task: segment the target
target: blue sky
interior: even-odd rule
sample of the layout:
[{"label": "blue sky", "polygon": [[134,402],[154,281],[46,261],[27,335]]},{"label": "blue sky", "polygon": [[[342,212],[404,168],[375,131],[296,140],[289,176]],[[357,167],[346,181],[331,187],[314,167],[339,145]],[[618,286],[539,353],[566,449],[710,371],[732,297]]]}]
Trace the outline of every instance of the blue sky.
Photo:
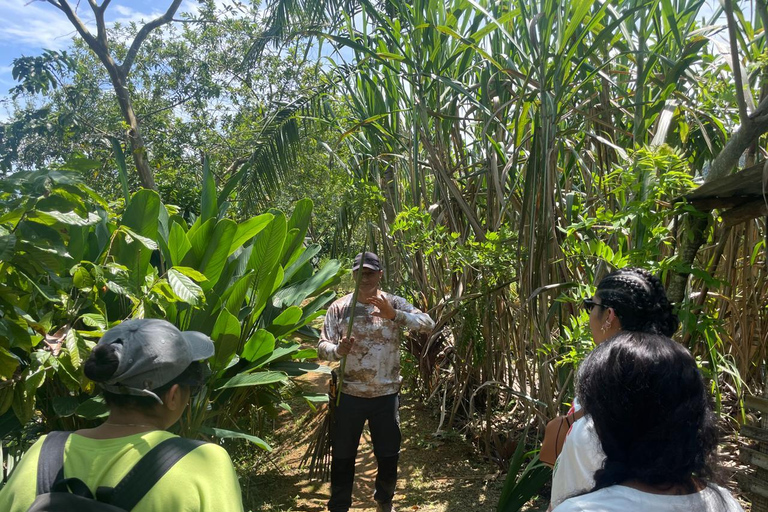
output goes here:
[{"label": "blue sky", "polygon": [[[41,54],[44,49],[64,50],[71,45],[76,32],[63,13],[44,0],[0,0],[0,79],[0,99],[4,97],[9,89],[15,85],[11,73],[13,59],[23,55],[32,56]],[[161,14],[170,4],[170,0],[112,0],[105,15],[108,24],[116,22],[127,23],[134,21],[149,20]],[[77,13],[95,34],[95,26],[91,9],[86,0],[70,0],[71,5],[79,5]],[[178,12],[195,12],[197,4],[194,0],[185,0]],[[0,121],[8,115],[7,106],[0,103]]]},{"label": "blue sky", "polygon": [[[45,49],[63,50],[71,45],[76,32],[63,13],[44,0],[0,0],[0,80],[0,121],[7,118],[9,106],[5,100],[7,91],[16,84],[11,77],[12,60],[23,55],[30,56],[39,55]],[[170,4],[170,0],[112,0],[106,12],[106,19],[109,24],[116,22],[127,23],[134,21],[149,20],[161,14]],[[78,14],[94,33],[95,31],[92,12],[86,0],[70,0],[71,5],[79,5]],[[197,0],[184,0],[178,12],[197,12]],[[701,14],[711,13],[718,0],[707,0]],[[226,5],[231,0],[216,0],[217,4]]]}]

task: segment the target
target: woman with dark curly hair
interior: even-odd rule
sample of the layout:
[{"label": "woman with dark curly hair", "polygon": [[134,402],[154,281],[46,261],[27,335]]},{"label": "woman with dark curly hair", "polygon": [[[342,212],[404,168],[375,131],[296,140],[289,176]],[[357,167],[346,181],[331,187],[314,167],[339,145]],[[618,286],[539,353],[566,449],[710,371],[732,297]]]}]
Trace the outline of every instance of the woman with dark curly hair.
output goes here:
[{"label": "woman with dark curly hair", "polygon": [[[599,345],[621,332],[640,332],[670,336],[677,330],[679,323],[659,279],[647,270],[638,268],[623,268],[610,273],[600,281],[594,297],[584,300],[584,306],[589,312],[589,325],[595,344]],[[591,489],[594,484],[594,473],[601,467],[604,457],[592,420],[589,416],[582,418],[584,413],[577,398],[570,413],[574,421],[554,468],[550,506],[554,507],[573,494]]]},{"label": "woman with dark curly hair", "polygon": [[656,512],[690,511],[713,512],[717,511],[738,512],[743,510],[727,490],[707,481],[712,474],[711,461],[717,448],[718,436],[715,418],[710,408],[706,388],[694,359],[685,348],[665,336],[638,332],[623,332],[597,347],[583,363],[578,384],[578,398],[593,422],[605,455],[604,464],[595,474],[595,483],[590,492],[566,500],[554,510],[560,512],[595,511],[615,511],[630,512],[652,510]]}]

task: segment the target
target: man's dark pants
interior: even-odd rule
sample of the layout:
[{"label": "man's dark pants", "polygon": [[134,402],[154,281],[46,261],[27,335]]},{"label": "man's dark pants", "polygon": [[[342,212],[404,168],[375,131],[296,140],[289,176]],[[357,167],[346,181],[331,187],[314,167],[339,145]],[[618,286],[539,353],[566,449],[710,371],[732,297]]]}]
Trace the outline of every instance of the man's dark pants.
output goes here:
[{"label": "man's dark pants", "polygon": [[342,393],[339,404],[335,411],[332,435],[331,495],[327,508],[332,512],[347,512],[351,505],[355,466],[355,458],[366,419],[368,423],[378,467],[375,485],[374,500],[385,505],[393,500],[397,477],[397,468],[401,439],[399,423],[399,396],[395,394],[372,398],[361,398]]}]

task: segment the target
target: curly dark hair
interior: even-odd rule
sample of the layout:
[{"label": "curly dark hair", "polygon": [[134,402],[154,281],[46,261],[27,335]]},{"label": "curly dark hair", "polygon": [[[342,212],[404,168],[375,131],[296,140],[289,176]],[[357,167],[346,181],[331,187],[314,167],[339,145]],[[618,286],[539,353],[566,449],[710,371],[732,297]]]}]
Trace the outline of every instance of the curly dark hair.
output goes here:
[{"label": "curly dark hair", "polygon": [[665,336],[636,332],[622,332],[595,348],[582,365],[578,389],[578,397],[586,411],[592,418],[606,458],[602,469],[595,473],[596,490],[634,479],[649,485],[681,485],[693,492],[694,483],[692,475],[707,480],[712,477],[712,464],[718,441],[716,421],[712,412],[704,382],[693,357],[687,349]]},{"label": "curly dark hair", "polygon": [[661,334],[668,336],[672,336],[679,326],[679,321],[668,299],[663,286],[658,278],[645,269],[627,267],[617,270],[604,277],[597,286],[596,295],[601,298],[603,304],[614,309],[623,330]]},{"label": "curly dark hair", "polygon": [[[95,346],[84,365],[84,372],[87,377],[97,383],[108,381],[118,369],[119,359],[116,353],[114,343]],[[189,388],[193,392],[204,383],[207,371],[206,364],[195,360],[182,373],[167,383],[151,391],[160,398],[175,384]],[[102,390],[106,404],[110,407],[134,408],[149,411],[159,404],[153,397],[143,396],[125,395]]]}]

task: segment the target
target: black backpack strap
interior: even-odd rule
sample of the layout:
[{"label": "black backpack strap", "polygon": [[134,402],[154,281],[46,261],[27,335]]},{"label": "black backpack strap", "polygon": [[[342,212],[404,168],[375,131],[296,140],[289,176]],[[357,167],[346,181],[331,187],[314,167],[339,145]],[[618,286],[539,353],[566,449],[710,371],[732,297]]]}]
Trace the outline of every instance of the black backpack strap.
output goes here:
[{"label": "black backpack strap", "polygon": [[[176,437],[166,440],[154,447],[145,455],[141,459],[117,485],[112,492],[109,500],[110,504],[128,511],[132,510],[146,494],[162,477],[168,471],[182,458],[191,451],[205,443],[205,442]],[[101,489],[96,493],[103,496],[105,490]]]},{"label": "black backpack strap", "polygon": [[72,494],[78,496],[84,497],[92,500],[94,497],[87,485],[81,480],[77,478],[69,478],[67,479],[60,479],[56,481],[50,491],[54,493],[60,492]]},{"label": "black backpack strap", "polygon": [[38,459],[37,478],[37,486],[36,491],[37,495],[45,494],[50,492],[55,482],[59,480],[63,480],[64,448],[70,432],[54,431],[48,434],[45,439],[41,448]]}]

